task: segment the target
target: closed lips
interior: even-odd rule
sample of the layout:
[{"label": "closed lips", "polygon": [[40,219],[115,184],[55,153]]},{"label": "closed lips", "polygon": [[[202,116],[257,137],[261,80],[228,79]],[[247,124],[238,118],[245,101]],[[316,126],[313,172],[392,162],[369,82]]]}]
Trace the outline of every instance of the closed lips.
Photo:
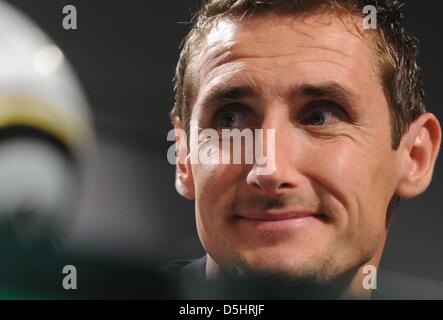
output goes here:
[{"label": "closed lips", "polygon": [[310,217],[322,218],[327,217],[323,214],[309,211],[292,211],[280,212],[258,211],[247,212],[241,213],[237,215],[238,218],[243,219],[258,221],[277,221],[297,219],[305,218]]}]

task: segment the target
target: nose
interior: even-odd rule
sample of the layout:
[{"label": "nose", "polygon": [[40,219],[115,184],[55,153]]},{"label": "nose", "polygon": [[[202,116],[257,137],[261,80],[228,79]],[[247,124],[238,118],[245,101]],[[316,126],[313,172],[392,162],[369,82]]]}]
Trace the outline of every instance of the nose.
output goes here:
[{"label": "nose", "polygon": [[[293,128],[290,123],[286,123],[283,121],[272,121],[272,120],[267,123],[263,123],[262,127],[263,131],[263,139],[261,139],[263,155],[267,157],[274,156],[275,170],[269,171],[264,174],[259,173],[257,164],[254,164],[247,175],[247,183],[267,194],[272,195],[280,194],[291,189],[296,187],[300,182],[301,175],[297,168],[294,155],[296,146],[294,139]],[[272,149],[268,147],[267,140],[267,129],[275,129],[275,143]],[[279,125],[282,122],[284,123]]]}]

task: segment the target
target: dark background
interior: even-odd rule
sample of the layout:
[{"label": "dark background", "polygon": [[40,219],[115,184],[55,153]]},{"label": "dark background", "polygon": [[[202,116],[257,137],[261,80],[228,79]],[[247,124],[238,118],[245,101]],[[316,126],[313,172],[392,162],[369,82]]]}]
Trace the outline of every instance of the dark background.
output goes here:
[{"label": "dark background", "polygon": [[[168,113],[173,103],[172,79],[181,41],[190,26],[186,24],[199,1],[76,0],[10,0],[12,4],[21,9],[36,22],[61,48],[76,71],[84,87],[94,115],[98,144],[87,167],[76,217],[69,234],[69,241],[74,246],[87,247],[114,255],[143,261],[155,254],[161,263],[178,258],[196,258],[204,253],[196,235],[193,204],[177,195],[174,185],[174,167],[167,162],[166,153],[171,144],[165,139],[170,127]],[[433,182],[428,190],[418,198],[402,202],[396,218],[391,228],[382,263],[386,269],[443,281],[443,185],[441,156],[438,161]],[[420,64],[423,70],[423,78],[428,99],[428,109],[443,121],[442,102],[443,47],[441,34],[443,30],[442,4],[435,1],[407,1],[404,11],[409,30],[421,41]],[[76,6],[78,15],[78,29],[66,31],[62,26],[62,8],[70,3]]]}]

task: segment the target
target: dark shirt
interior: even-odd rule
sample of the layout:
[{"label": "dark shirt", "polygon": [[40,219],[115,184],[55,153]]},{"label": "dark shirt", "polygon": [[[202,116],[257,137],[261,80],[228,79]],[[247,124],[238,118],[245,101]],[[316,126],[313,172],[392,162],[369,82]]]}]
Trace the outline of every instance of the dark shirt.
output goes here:
[{"label": "dark shirt", "polygon": [[[201,258],[192,260],[179,260],[173,261],[166,265],[163,270],[171,274],[178,276],[182,280],[184,297],[194,299],[211,299],[226,298],[230,299],[282,298],[330,298],[326,295],[313,295],[311,291],[306,295],[302,294],[290,295],[275,291],[275,287],[261,283],[257,285],[251,282],[235,283],[229,280],[225,281],[205,281],[206,256]],[[371,299],[378,300],[416,299],[421,300],[426,299],[439,300],[443,299],[443,283],[436,281],[384,270],[379,270],[377,277],[377,289],[373,291]]]}]

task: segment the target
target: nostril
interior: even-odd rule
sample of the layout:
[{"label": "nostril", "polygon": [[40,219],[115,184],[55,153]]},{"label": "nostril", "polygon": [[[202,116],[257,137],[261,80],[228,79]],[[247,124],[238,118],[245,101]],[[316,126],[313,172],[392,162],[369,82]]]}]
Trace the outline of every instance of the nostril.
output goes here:
[{"label": "nostril", "polygon": [[278,187],[281,188],[285,188],[283,189],[290,188],[291,188],[291,184],[289,183],[283,183]]}]

